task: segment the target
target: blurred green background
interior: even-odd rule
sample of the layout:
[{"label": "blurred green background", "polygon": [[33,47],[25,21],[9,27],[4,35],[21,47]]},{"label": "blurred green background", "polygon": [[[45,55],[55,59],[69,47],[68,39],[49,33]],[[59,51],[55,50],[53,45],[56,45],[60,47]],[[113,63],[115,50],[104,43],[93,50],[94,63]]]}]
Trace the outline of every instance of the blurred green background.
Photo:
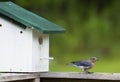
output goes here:
[{"label": "blurred green background", "polygon": [[[69,72],[80,72],[80,70],[76,68],[69,66],[65,65],[69,62],[75,60],[87,59],[92,56],[98,57],[100,61],[96,62],[96,66],[90,71],[99,72],[120,72],[120,22],[120,0],[10,0],[13,2],[47,19],[57,24],[66,29],[66,32],[62,34],[50,35],[50,56],[54,57],[55,59],[50,62],[50,71],[54,71],[54,72],[58,71]],[[9,1],[7,0],[0,0],[3,1]]]}]

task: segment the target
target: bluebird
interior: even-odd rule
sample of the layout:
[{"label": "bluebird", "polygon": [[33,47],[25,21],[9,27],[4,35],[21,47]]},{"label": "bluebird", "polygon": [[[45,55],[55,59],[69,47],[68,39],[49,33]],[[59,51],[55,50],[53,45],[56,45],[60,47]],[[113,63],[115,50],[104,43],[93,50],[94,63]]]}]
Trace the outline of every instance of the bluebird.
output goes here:
[{"label": "bluebird", "polygon": [[68,64],[69,65],[77,67],[81,69],[83,73],[93,73],[86,70],[88,70],[92,68],[94,68],[92,67],[96,64],[94,63],[99,59],[95,57],[92,57],[87,60],[74,61]]}]

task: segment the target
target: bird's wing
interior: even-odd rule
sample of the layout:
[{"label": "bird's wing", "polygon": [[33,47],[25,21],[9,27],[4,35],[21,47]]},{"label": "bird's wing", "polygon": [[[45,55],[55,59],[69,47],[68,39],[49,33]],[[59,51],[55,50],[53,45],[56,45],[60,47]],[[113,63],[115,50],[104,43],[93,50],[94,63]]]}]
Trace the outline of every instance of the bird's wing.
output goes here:
[{"label": "bird's wing", "polygon": [[70,63],[77,66],[82,66],[87,67],[91,66],[91,63],[87,61],[83,60],[81,61],[74,61]]},{"label": "bird's wing", "polygon": [[91,66],[91,63],[88,61],[80,61],[81,65],[87,67]]}]

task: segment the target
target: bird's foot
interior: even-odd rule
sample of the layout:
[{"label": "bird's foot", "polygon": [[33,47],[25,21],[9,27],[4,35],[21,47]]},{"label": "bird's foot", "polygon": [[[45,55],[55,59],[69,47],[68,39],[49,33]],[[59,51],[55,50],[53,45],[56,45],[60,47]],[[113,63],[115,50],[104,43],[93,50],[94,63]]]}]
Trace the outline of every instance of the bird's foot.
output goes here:
[{"label": "bird's foot", "polygon": [[91,74],[95,72],[92,72],[86,71],[86,73]]},{"label": "bird's foot", "polygon": [[81,72],[84,74],[91,74],[95,72],[83,71],[85,72]]}]

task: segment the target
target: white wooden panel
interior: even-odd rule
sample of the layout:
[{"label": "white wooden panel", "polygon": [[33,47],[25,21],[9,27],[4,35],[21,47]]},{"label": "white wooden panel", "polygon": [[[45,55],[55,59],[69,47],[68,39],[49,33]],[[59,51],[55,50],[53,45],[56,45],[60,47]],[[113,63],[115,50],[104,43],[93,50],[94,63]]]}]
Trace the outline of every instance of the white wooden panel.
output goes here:
[{"label": "white wooden panel", "polygon": [[[14,30],[12,29],[11,28],[11,24],[6,22],[7,21],[1,18],[0,19],[0,24],[2,24],[2,26],[0,28],[0,71],[2,70],[4,70],[2,71],[11,70],[11,68],[13,64],[12,63],[13,61],[9,60],[13,58],[12,57],[14,53],[14,40],[15,42],[14,38],[15,39],[13,35],[14,35]],[[10,28],[8,28],[9,26]]]},{"label": "white wooden panel", "polygon": [[[42,58],[49,58],[49,36],[47,35],[43,35],[34,30],[33,31],[33,58],[32,56],[33,60],[33,70],[36,71],[40,72],[47,71],[48,71],[49,67],[49,60],[47,59],[39,59]],[[43,44],[40,45],[39,42],[39,37],[43,37]]]},{"label": "white wooden panel", "polygon": [[43,43],[41,51],[40,57],[42,57],[44,58],[40,60],[40,62],[41,68],[40,66],[41,71],[49,71],[49,36],[47,35],[43,35]]},{"label": "white wooden panel", "polygon": [[[18,29],[14,32],[16,33],[15,36],[15,42],[16,40],[15,47],[15,56],[14,54],[15,59],[14,60],[18,62],[14,62],[14,70],[19,71],[26,72],[31,71],[32,67],[31,65],[32,65],[31,61],[32,63],[32,31],[30,29],[22,30],[20,28],[16,28]],[[23,33],[20,33],[21,30]]]},{"label": "white wooden panel", "polygon": [[[32,62],[32,30],[28,29],[23,29],[16,25],[11,22],[8,21],[2,18],[0,18],[0,24],[2,24],[2,27],[0,27],[0,71],[11,72],[27,72],[32,70],[32,64],[31,66]],[[24,33],[20,33],[21,30]]]}]

